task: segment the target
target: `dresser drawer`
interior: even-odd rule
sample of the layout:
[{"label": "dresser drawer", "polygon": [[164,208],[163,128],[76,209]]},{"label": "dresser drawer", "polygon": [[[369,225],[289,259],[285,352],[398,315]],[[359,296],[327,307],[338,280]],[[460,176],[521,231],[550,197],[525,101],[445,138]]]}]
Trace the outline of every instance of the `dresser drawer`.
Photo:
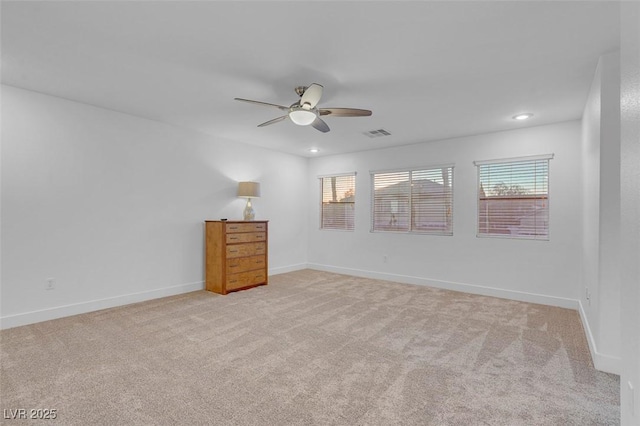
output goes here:
[{"label": "dresser drawer", "polygon": [[226,243],[229,244],[251,242],[266,241],[266,232],[251,232],[249,233],[234,233],[226,235]]},{"label": "dresser drawer", "polygon": [[257,232],[262,232],[266,231],[266,223],[226,223],[226,233],[236,233]]},{"label": "dresser drawer", "polygon": [[256,243],[236,244],[226,246],[226,255],[227,259],[257,255],[262,255],[266,254],[266,245],[265,241],[260,243]]},{"label": "dresser drawer", "polygon": [[235,274],[231,274],[227,275],[226,288],[228,291],[259,284],[266,283],[266,271],[262,270],[255,270],[257,271],[244,272]]},{"label": "dresser drawer", "polygon": [[266,264],[266,259],[264,255],[260,255],[256,256],[244,257],[238,258],[228,259],[226,268],[228,274],[232,274],[260,269],[264,269]]}]

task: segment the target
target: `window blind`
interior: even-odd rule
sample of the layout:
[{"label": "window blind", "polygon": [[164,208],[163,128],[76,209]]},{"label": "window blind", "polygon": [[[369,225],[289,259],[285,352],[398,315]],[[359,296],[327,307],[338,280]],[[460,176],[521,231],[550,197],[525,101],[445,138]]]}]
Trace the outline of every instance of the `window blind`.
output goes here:
[{"label": "window blind", "polygon": [[354,230],[355,190],[355,174],[347,175],[325,176],[320,178],[321,194],[321,229],[350,230]]},{"label": "window blind", "polygon": [[373,202],[372,225],[372,231],[379,231],[414,232],[447,235],[452,235],[453,183],[453,166],[430,168],[372,173]]},{"label": "window blind", "polygon": [[508,162],[503,161],[477,163],[478,171],[478,236],[499,236],[504,237],[547,240],[549,233],[549,193],[548,189],[549,163],[550,157]]}]

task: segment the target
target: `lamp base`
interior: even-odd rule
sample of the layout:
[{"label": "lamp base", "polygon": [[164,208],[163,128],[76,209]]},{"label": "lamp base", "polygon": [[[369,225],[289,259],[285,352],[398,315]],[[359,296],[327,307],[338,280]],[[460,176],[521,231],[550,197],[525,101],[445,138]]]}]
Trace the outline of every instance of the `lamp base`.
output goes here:
[{"label": "lamp base", "polygon": [[246,206],[244,210],[244,220],[247,221],[251,221],[255,219],[255,212],[251,204],[251,199],[249,198],[248,197]]}]

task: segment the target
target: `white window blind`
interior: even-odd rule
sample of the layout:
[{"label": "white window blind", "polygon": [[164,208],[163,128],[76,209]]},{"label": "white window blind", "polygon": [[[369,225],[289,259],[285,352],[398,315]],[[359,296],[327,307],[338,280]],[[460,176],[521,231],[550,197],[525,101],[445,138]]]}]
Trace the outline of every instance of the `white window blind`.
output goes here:
[{"label": "white window blind", "polygon": [[409,170],[382,172],[372,172],[372,179],[373,196],[372,231],[414,232],[445,235],[452,235],[453,185],[453,166],[448,166]]},{"label": "white window blind", "polygon": [[536,158],[513,161],[480,162],[476,164],[478,168],[478,236],[495,236],[517,238],[548,240],[549,230],[549,193],[548,189],[549,161],[552,156],[541,156]]},{"label": "white window blind", "polygon": [[320,177],[321,193],[321,229],[350,230],[354,230],[355,190],[355,172],[354,174]]}]

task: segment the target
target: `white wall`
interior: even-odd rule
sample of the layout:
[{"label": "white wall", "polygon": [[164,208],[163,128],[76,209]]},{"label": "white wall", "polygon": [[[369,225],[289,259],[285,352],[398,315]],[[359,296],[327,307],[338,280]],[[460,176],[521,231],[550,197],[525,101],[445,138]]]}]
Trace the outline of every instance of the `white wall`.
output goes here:
[{"label": "white wall", "polygon": [[600,58],[585,107],[582,123],[583,131],[582,150],[583,158],[582,181],[583,201],[583,280],[580,295],[580,306],[596,368],[619,374],[620,368],[621,334],[620,305],[620,95],[620,80],[619,53],[611,53]]},{"label": "white wall", "polygon": [[621,98],[621,225],[621,270],[622,364],[620,381],[621,389],[621,422],[623,426],[640,425],[640,2],[624,2],[621,7]]},{"label": "white wall", "polygon": [[582,285],[580,289],[580,298],[583,315],[583,321],[587,327],[587,332],[591,347],[592,355],[597,351],[593,348],[594,338],[599,332],[599,322],[596,315],[597,309],[597,303],[591,303],[598,300],[599,280],[600,228],[600,145],[601,101],[600,97],[601,89],[602,65],[599,60],[583,114],[582,125],[582,191],[583,195],[582,208]]},{"label": "white wall", "polygon": [[[311,159],[310,163],[309,208],[309,263],[314,268],[436,286],[575,308],[581,269],[581,136],[580,121],[573,121],[551,125],[420,144],[391,149],[376,150]],[[515,157],[554,153],[556,157],[550,161],[550,241],[543,241],[485,238],[476,238],[477,175],[472,161]],[[440,236],[370,232],[370,171],[454,163],[454,236]],[[354,232],[319,230],[319,188],[316,176],[356,171],[356,227]],[[383,263],[383,255],[388,255],[388,263]]]},{"label": "white wall", "polygon": [[604,355],[615,359],[619,367],[621,339],[620,328],[620,78],[619,53],[602,56],[603,68],[601,102],[602,113],[601,120],[600,183],[600,286],[598,302],[600,313],[600,321],[599,347]]},{"label": "white wall", "polygon": [[[306,206],[298,202],[305,197],[308,161],[302,158],[222,140],[161,123],[11,87],[2,86],[2,145],[1,208],[2,254],[0,314],[3,328],[170,294],[203,288],[203,220],[223,218],[240,219],[245,201],[234,196],[238,180],[259,180],[262,185],[262,198],[254,200],[256,219],[270,219],[270,273],[298,268],[306,263]],[[55,290],[44,290],[46,278],[56,278]]]}]

